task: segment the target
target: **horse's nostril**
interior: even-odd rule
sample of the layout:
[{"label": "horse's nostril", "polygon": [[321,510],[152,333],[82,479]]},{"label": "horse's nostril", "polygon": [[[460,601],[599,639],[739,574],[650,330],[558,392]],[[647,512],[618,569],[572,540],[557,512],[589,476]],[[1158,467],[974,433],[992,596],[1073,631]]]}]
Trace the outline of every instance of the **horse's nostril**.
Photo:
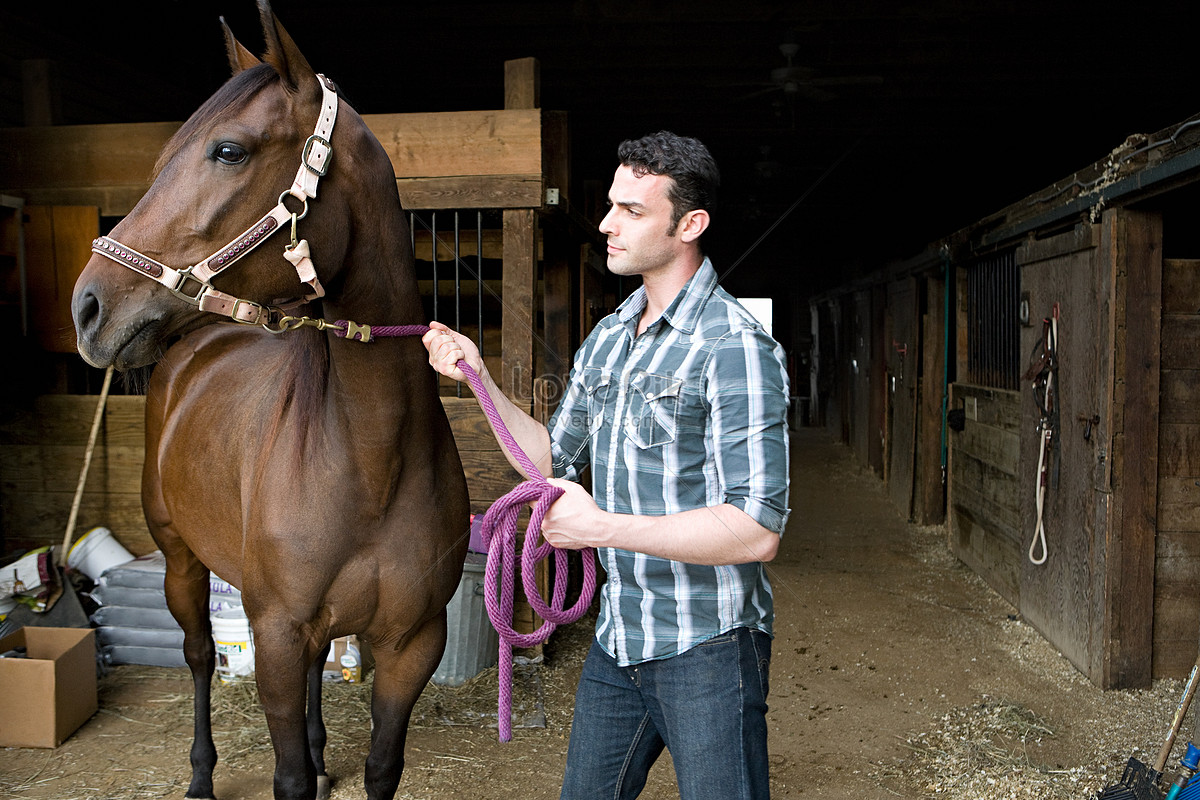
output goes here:
[{"label": "horse's nostril", "polygon": [[78,332],[86,331],[93,326],[100,313],[100,302],[92,290],[88,289],[79,294],[74,301],[74,318]]}]

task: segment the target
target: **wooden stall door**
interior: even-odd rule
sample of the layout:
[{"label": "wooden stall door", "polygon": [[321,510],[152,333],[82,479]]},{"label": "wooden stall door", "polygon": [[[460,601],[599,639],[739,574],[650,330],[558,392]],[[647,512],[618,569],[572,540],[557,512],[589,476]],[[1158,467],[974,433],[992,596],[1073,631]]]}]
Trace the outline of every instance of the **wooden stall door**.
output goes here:
[{"label": "wooden stall door", "polygon": [[[1108,494],[1097,495],[1096,474],[1107,466],[1110,409],[1107,399],[1112,396],[1110,343],[1111,277],[1100,250],[1097,226],[1083,224],[1072,232],[1023,245],[1017,253],[1022,293],[1028,298],[1029,321],[1020,332],[1021,372],[1041,353],[1045,323],[1057,306],[1059,314],[1054,398],[1057,424],[1048,454],[1047,484],[1042,517],[1045,534],[1046,560],[1036,565],[1030,558],[1038,522],[1037,505],[1041,407],[1029,381],[1022,380],[1019,396],[1019,465],[1016,477],[1020,532],[1018,555],[1019,606],[1021,614],[1085,674],[1099,683],[1102,654],[1098,608],[1104,588],[1096,582],[1103,574],[1103,519],[1098,522],[1097,507],[1104,507]],[[1043,550],[1039,541],[1034,554],[1040,558]]]},{"label": "wooden stall door", "polygon": [[25,228],[31,329],[43,351],[59,353],[75,353],[75,329],[70,311],[70,301],[76,279],[91,256],[91,243],[99,233],[99,209],[93,206],[26,206],[25,213],[27,220]]}]

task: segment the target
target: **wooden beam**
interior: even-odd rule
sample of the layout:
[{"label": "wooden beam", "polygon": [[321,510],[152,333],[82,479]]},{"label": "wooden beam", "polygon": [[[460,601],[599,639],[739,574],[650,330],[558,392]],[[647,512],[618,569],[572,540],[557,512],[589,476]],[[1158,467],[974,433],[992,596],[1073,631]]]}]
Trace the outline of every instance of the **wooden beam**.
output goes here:
[{"label": "wooden beam", "polygon": [[532,387],[534,376],[533,344],[534,340],[534,305],[537,276],[536,245],[537,241],[537,219],[533,209],[511,209],[503,211],[503,251],[502,374],[499,382],[502,389],[511,398],[524,405],[529,405],[532,400]]},{"label": "wooden beam", "polygon": [[537,109],[516,109],[430,113],[364,115],[363,119],[389,155],[398,179],[418,178],[541,174],[541,112]]},{"label": "wooden beam", "polygon": [[[412,209],[464,208],[540,208],[544,198],[542,139],[542,114],[537,108],[443,113],[366,115],[364,119],[391,158],[403,204]],[[0,192],[21,197],[33,205],[96,205],[104,216],[122,216],[128,213],[149,187],[154,164],[162,147],[180,125],[176,122],[0,128]]]},{"label": "wooden beam", "polygon": [[397,185],[403,207],[410,210],[530,208],[540,206],[542,199],[542,180],[539,174],[494,176],[474,176],[447,178],[403,179],[397,180]]},{"label": "wooden beam", "polygon": [[1122,209],[1104,214],[1104,236],[1117,280],[1115,299],[1116,304],[1113,463],[1113,512],[1105,547],[1102,641],[1101,682],[1102,688],[1136,688],[1150,685],[1152,674],[1155,554],[1157,517],[1161,311],[1162,307],[1162,218],[1156,213]]}]

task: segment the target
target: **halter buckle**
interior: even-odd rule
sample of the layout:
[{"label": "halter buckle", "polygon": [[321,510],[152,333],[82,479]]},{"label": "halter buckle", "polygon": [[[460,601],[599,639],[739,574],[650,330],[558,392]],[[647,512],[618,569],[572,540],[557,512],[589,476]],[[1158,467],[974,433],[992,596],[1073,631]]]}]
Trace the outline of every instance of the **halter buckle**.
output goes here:
[{"label": "halter buckle", "polygon": [[[230,316],[233,321],[243,324],[254,325],[258,325],[262,319],[264,310],[264,306],[252,301],[240,298],[235,298],[233,306],[230,312]],[[243,308],[253,309],[253,318],[243,318],[239,316],[239,311]]]},{"label": "halter buckle", "polygon": [[[174,285],[167,287],[174,295],[194,305],[199,305],[200,299],[209,286],[206,282],[202,281],[191,274],[191,267],[179,271],[177,280]],[[190,293],[184,289],[189,280],[194,288],[194,292]]]},{"label": "halter buckle", "polygon": [[[325,138],[315,133],[308,137],[303,148],[302,163],[306,169],[319,177],[324,177],[327,172],[332,156],[332,150],[331,143]],[[324,163],[315,167],[309,160],[315,146],[320,146],[324,148]]]}]

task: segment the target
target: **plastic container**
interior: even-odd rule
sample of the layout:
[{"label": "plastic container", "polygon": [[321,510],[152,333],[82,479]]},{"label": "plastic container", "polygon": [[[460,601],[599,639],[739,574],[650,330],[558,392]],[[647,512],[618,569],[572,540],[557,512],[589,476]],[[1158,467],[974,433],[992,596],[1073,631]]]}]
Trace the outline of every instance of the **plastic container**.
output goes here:
[{"label": "plastic container", "polygon": [[1165,800],[1187,800],[1193,798],[1200,797],[1200,782],[1194,781],[1193,777],[1200,766],[1200,749],[1188,741],[1185,755],[1181,758],[1179,773],[1168,792]]},{"label": "plastic container", "polygon": [[362,674],[363,670],[361,654],[358,647],[352,643],[347,643],[345,651],[341,656],[339,660],[341,668],[342,680],[351,683],[358,683],[362,681]]},{"label": "plastic container", "polygon": [[498,636],[488,617],[484,596],[486,556],[468,553],[459,587],[447,607],[447,645],[442,659],[432,678],[433,683],[450,686],[458,686],[498,662]]},{"label": "plastic container", "polygon": [[242,609],[238,608],[218,612],[211,615],[212,634],[215,642],[217,663],[216,670],[222,683],[231,683],[246,679],[254,674],[254,654],[252,634],[249,622]]},{"label": "plastic container", "polygon": [[68,553],[67,563],[70,567],[83,573],[94,580],[98,580],[104,572],[113,567],[132,561],[134,557],[112,535],[111,531],[104,527],[95,527],[86,533],[73,544]]}]

